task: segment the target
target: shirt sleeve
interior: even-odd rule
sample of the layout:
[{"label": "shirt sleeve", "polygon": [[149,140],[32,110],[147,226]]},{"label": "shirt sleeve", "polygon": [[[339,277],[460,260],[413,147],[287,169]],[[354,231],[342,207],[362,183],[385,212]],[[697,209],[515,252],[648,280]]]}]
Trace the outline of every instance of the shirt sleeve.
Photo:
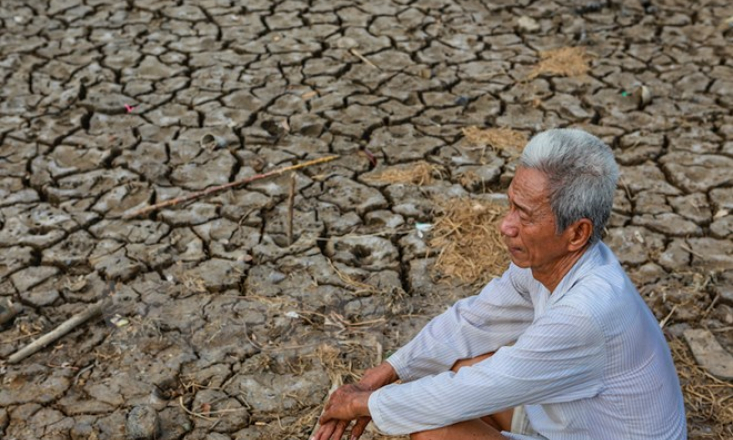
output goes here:
[{"label": "shirt sleeve", "polygon": [[502,347],[491,357],[471,367],[461,369],[458,373],[447,372],[403,384],[391,385],[374,392],[369,398],[369,409],[376,426],[387,434],[400,435],[433,429],[480,417],[520,405],[559,403],[592,397],[602,390],[602,374],[605,363],[605,348],[603,333],[587,314],[570,306],[555,306],[536,320],[512,347]]},{"label": "shirt sleeve", "polygon": [[407,382],[415,379],[448,371],[457,360],[471,358],[495,351],[503,346],[514,342],[531,323],[534,315],[534,310],[525,285],[532,276],[525,271],[513,265],[500,278],[492,280],[479,294],[459,301],[446,311],[429,322],[418,334],[415,338],[399,350],[387,360],[393,367],[402,381]]}]

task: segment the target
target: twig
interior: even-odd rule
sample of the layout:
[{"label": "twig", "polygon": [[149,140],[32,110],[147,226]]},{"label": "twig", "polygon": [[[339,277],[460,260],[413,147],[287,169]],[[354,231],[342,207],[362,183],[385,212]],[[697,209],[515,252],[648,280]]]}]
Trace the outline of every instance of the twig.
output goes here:
[{"label": "twig", "polygon": [[41,332],[34,332],[27,334],[13,338],[8,339],[0,341],[1,344],[7,344],[31,337],[38,335]]},{"label": "twig", "polygon": [[169,207],[197,199],[232,188],[246,184],[255,181],[282,174],[286,172],[304,168],[310,166],[328,162],[336,159],[339,157],[334,155],[312,160],[299,164],[278,169],[241,179],[237,181],[217,186],[210,187],[204,190],[192,193],[185,196],[179,197],[161,202],[123,215],[123,219],[131,219],[160,209]]},{"label": "twig", "polygon": [[719,292],[714,298],[709,306],[707,307],[702,316],[703,318],[707,317],[707,316],[714,307],[715,305],[718,301],[720,297],[720,296]]},{"label": "twig", "polygon": [[664,327],[668,321],[672,316],[676,310],[679,304],[675,304],[672,308],[668,315],[659,322],[659,324],[660,328],[664,328]]},{"label": "twig", "polygon": [[705,260],[706,258],[702,255],[696,252],[689,247],[685,245],[681,245],[680,247],[695,256],[701,259]]},{"label": "twig", "polygon": [[78,326],[102,313],[111,303],[111,299],[107,297],[93,304],[83,311],[73,316],[53,330],[36,340],[32,342],[25,347],[15,353],[8,358],[8,363],[13,364],[19,362],[57,340]]},{"label": "twig", "polygon": [[358,58],[363,62],[373,68],[380,70],[378,66],[377,66],[369,60],[363,55],[355,49],[351,48],[353,49],[350,49],[350,53],[351,53]]},{"label": "twig", "polygon": [[192,416],[200,418],[204,420],[211,421],[215,421],[216,419],[209,417],[204,416],[203,414],[194,412],[185,407],[184,403],[183,402],[183,396],[179,396],[179,404],[182,409],[188,414]]},{"label": "twig", "polygon": [[85,372],[89,371],[93,368],[98,365],[98,361],[95,360],[95,361],[91,363],[87,366],[78,371],[79,372],[75,375],[73,383],[77,384],[80,378]]},{"label": "twig", "polygon": [[259,351],[262,351],[263,347],[258,343],[255,342],[249,334],[246,323],[244,323],[245,336],[248,341],[253,347]]},{"label": "twig", "polygon": [[293,244],[293,218],[294,202],[296,187],[296,182],[295,173],[291,173],[290,178],[290,189],[288,198],[287,209],[287,238],[289,246]]}]

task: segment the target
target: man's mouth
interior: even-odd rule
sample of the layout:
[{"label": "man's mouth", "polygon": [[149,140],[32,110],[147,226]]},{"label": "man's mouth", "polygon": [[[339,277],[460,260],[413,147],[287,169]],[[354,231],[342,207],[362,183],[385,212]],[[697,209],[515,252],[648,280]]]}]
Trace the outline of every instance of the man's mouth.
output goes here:
[{"label": "man's mouth", "polygon": [[507,244],[506,243],[507,250],[512,254],[516,254],[521,252],[522,250],[520,247],[514,246]]}]

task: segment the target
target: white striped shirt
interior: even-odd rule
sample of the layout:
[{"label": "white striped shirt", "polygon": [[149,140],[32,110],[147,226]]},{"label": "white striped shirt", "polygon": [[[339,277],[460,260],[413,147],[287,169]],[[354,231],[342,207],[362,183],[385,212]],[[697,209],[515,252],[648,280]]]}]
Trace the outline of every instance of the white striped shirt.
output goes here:
[{"label": "white striped shirt", "polygon": [[[374,392],[369,399],[370,412],[376,427],[388,434],[405,434],[429,430],[524,405],[530,424],[541,436],[553,440],[673,440],[686,439],[686,423],[680,386],[668,346],[656,320],[608,247],[600,242],[587,250],[552,293],[532,277],[531,270],[511,265],[502,277],[491,282],[477,295],[459,301],[432,321],[410,342],[388,359],[403,383],[390,385]],[[455,373],[448,371],[457,360],[475,357],[489,352],[495,352],[494,356]]]}]

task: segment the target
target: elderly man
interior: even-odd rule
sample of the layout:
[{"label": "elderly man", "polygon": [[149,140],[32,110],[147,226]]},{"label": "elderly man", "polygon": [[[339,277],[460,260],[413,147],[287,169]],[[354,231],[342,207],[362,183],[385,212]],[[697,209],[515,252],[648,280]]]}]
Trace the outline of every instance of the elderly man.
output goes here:
[{"label": "elderly man", "polygon": [[580,130],[558,129],[537,134],[525,148],[508,192],[509,210],[500,227],[512,263],[503,276],[490,282],[479,294],[462,300],[434,319],[410,342],[381,365],[367,372],[359,383],[341,387],[330,398],[321,419],[322,427],[315,433],[315,440],[339,439],[353,419],[352,439],[358,438],[371,418],[383,433],[410,434],[413,439],[463,439],[638,440],[686,439],[683,397],[668,347],[656,320],[608,247],[599,240],[610,213],[619,172],[610,149],[597,138]]}]

